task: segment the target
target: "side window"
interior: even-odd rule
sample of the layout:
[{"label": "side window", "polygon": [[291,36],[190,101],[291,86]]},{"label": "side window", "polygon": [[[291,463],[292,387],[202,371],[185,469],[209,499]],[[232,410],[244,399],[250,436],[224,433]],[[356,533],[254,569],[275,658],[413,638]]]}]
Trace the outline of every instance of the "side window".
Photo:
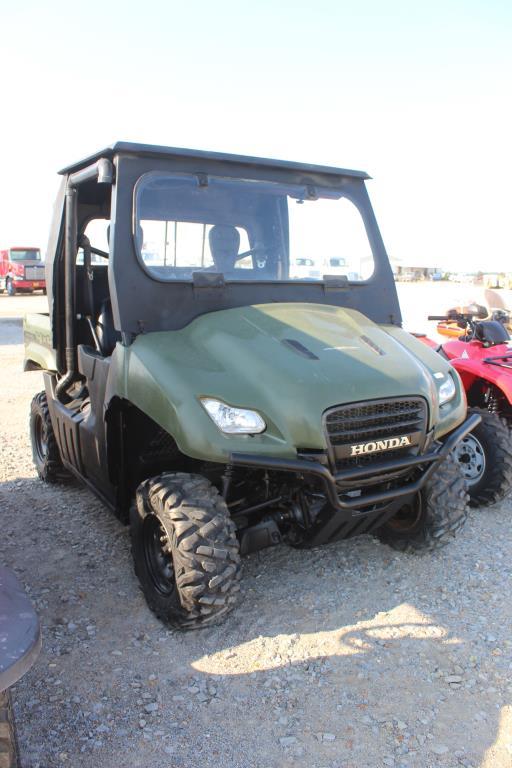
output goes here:
[{"label": "side window", "polygon": [[[166,221],[142,219],[140,223],[139,237],[141,242],[141,254],[143,262],[149,269],[160,268],[183,269],[188,272],[198,270],[207,269],[214,272],[215,265],[210,246],[210,234],[213,225],[209,224],[181,221]],[[243,254],[250,250],[249,240],[247,231],[241,227],[231,227],[238,233],[239,241],[238,254]],[[235,270],[254,267],[251,254],[242,258],[238,258],[233,266]]]}]

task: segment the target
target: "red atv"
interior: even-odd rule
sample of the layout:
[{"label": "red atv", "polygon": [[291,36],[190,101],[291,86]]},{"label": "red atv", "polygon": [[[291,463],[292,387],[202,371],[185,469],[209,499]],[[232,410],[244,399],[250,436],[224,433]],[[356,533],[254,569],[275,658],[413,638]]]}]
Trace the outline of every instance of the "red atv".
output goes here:
[{"label": "red atv", "polygon": [[492,504],[504,498],[512,489],[512,342],[505,324],[499,320],[482,320],[478,318],[481,313],[481,307],[467,307],[462,313],[450,309],[446,316],[429,316],[429,320],[458,324],[460,331],[459,338],[453,338],[440,345],[423,335],[418,334],[418,338],[448,359],[460,375],[465,388],[470,413],[480,413],[482,422],[457,445],[456,454],[465,471],[472,506]]}]

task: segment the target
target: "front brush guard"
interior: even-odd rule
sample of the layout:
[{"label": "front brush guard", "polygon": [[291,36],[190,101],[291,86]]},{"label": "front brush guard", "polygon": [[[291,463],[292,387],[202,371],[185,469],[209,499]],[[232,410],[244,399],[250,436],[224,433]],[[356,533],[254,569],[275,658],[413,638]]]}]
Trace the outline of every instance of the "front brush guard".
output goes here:
[{"label": "front brush guard", "polygon": [[[314,477],[322,483],[328,503],[337,511],[344,512],[346,517],[352,517],[353,512],[361,512],[362,508],[392,502],[402,497],[415,495],[422,488],[432,475],[437,465],[446,458],[460,441],[480,423],[481,419],[480,415],[474,414],[450,434],[444,443],[438,443],[436,447],[425,454],[392,459],[372,466],[354,467],[334,474],[325,466],[313,460],[288,459],[276,458],[244,453],[231,453],[230,463],[235,466],[242,466],[259,469],[290,472],[298,475]],[[382,475],[384,480],[386,474],[426,465],[428,466],[419,478],[400,487],[376,492],[345,500],[340,498],[338,484],[360,480],[364,483],[364,479]]]}]

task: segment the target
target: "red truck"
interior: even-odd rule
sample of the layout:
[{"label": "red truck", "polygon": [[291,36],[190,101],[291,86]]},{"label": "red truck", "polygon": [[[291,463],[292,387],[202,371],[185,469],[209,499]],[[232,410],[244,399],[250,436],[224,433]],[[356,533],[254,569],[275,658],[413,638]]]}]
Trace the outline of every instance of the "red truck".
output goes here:
[{"label": "red truck", "polygon": [[0,251],[0,294],[5,291],[12,296],[18,291],[29,292],[40,290],[46,294],[45,268],[41,258],[41,252],[39,248],[27,247],[11,247]]}]

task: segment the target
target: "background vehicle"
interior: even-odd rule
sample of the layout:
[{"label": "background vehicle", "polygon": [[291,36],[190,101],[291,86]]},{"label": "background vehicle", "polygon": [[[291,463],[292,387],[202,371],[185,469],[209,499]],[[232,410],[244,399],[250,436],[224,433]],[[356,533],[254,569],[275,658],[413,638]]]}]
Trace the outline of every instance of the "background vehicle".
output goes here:
[{"label": "background vehicle", "polygon": [[440,324],[449,324],[451,330],[458,329],[458,338],[453,338],[441,346],[422,335],[422,340],[443,355],[454,367],[460,375],[465,388],[470,412],[481,415],[481,423],[457,445],[455,454],[463,467],[468,484],[471,504],[475,505],[495,503],[509,494],[512,488],[512,352],[509,333],[504,323],[506,319],[505,314],[500,316],[502,321],[480,319],[487,316],[487,308],[476,305],[466,308],[465,312],[450,311],[446,316],[430,316],[429,320],[438,320]]},{"label": "background vehicle", "polygon": [[41,646],[41,638],[39,622],[34,610],[21,585],[11,571],[4,567],[0,567],[0,743],[0,768],[18,768],[18,753],[14,718],[9,688],[30,669],[38,657]]},{"label": "background vehicle", "polygon": [[512,329],[512,323],[509,311],[501,308],[489,309],[482,305],[473,304],[467,307],[449,309],[436,326],[436,330],[439,335],[451,338],[459,339],[466,328],[467,321],[462,319],[462,328],[460,317],[464,318],[468,317],[472,319],[497,321],[503,325],[510,332]]},{"label": "background vehicle", "polygon": [[396,280],[402,282],[412,282],[416,280],[415,274],[412,272],[403,272],[398,275],[397,274]]},{"label": "background vehicle", "polygon": [[512,287],[512,277],[511,273],[501,273],[493,274],[483,273],[483,283],[484,287],[492,289],[501,289],[501,288],[510,290]]},{"label": "background vehicle", "polygon": [[321,278],[322,274],[320,270],[312,258],[297,258],[291,267],[290,272],[291,276],[299,278]]},{"label": "background vehicle", "polygon": [[[135,568],[150,608],[170,625],[188,629],[216,621],[233,606],[239,586],[240,555],[283,541],[297,547],[309,547],[371,531],[397,549],[409,552],[431,550],[449,542],[466,521],[467,499],[461,468],[450,454],[481,417],[466,418],[466,401],[459,377],[445,360],[403,330],[393,276],[365,187],[366,173],[335,168],[170,148],[119,143],[64,170],[51,232],[47,263],[49,316],[29,316],[25,323],[26,367],[43,369],[45,388],[31,403],[31,432],[34,460],[41,479],[54,483],[64,470],[74,473],[130,525]],[[293,265],[308,252],[321,264],[333,248],[350,256],[350,271],[362,277],[353,283],[346,277],[293,278]],[[108,251],[88,239],[96,220],[108,225]],[[102,257],[105,265],[91,264],[93,254]],[[83,249],[83,264],[77,264],[77,246]]]},{"label": "background vehicle", "polygon": [[10,295],[14,295],[17,291],[30,292],[37,290],[46,291],[45,268],[41,258],[40,248],[12,247],[0,251],[0,292],[6,291]]}]

